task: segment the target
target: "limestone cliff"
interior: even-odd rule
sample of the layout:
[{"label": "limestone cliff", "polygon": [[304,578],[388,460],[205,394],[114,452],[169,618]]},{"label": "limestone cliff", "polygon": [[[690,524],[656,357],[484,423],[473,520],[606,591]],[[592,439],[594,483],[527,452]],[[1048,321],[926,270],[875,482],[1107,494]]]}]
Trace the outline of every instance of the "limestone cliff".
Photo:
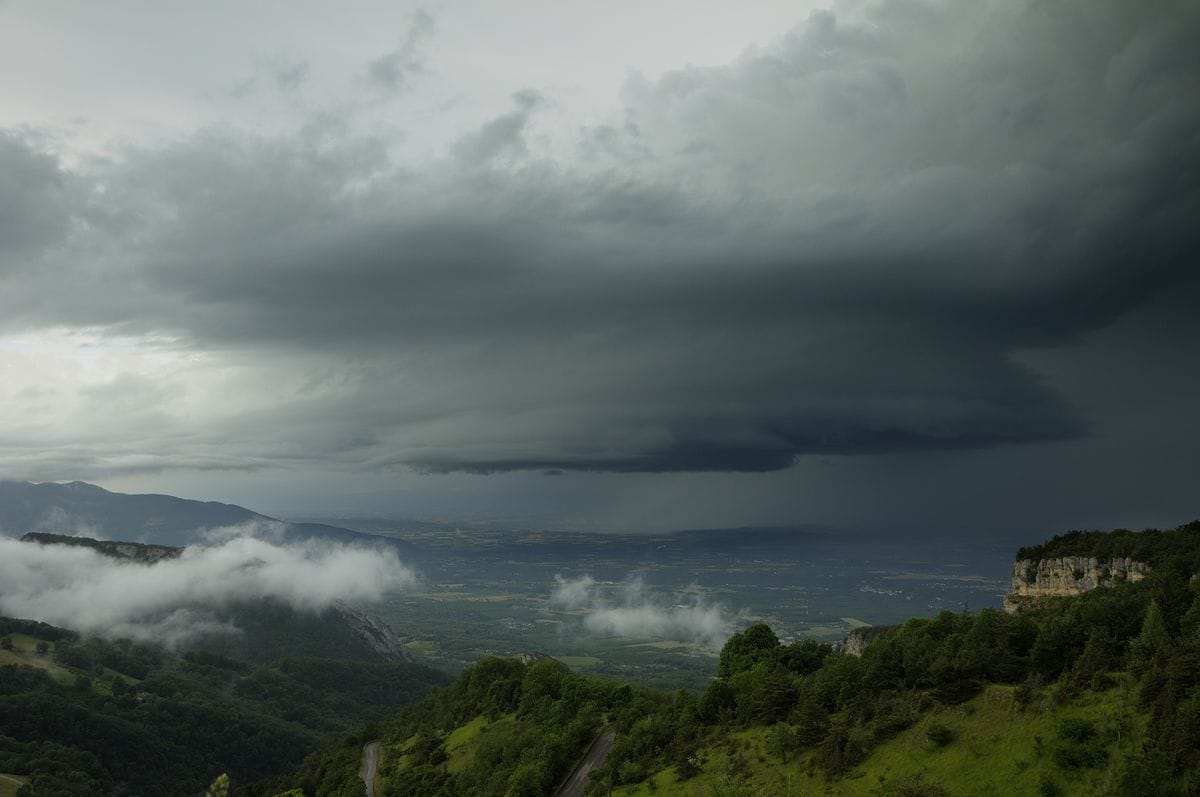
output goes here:
[{"label": "limestone cliff", "polygon": [[1093,557],[1070,556],[1035,560],[1019,559],[1013,563],[1012,590],[1004,599],[1005,611],[1015,612],[1021,605],[1040,598],[1075,596],[1099,587],[1125,582],[1138,582],[1150,573],[1146,563],[1127,558],[1100,560]]}]

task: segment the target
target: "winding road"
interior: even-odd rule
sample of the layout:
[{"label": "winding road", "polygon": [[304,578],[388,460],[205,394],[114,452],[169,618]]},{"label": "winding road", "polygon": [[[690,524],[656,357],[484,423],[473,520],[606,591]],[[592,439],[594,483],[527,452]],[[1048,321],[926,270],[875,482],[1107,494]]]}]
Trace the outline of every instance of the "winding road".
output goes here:
[{"label": "winding road", "polygon": [[374,741],[365,745],[363,749],[363,759],[359,774],[365,785],[367,797],[375,797],[375,783],[378,764],[378,757],[381,741]]},{"label": "winding road", "polygon": [[603,732],[596,738],[568,777],[554,793],[554,797],[582,797],[587,783],[588,774],[594,769],[603,765],[612,749],[615,739],[615,730],[609,729]]}]

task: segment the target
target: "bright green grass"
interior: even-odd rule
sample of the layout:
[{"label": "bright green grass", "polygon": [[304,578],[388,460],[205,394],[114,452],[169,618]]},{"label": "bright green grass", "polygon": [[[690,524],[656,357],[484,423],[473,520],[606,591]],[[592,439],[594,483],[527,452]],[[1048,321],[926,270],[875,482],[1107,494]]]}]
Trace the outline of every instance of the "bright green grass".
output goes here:
[{"label": "bright green grass", "polygon": [[481,715],[470,722],[455,729],[445,740],[444,747],[448,756],[446,763],[447,771],[452,774],[456,773],[466,768],[474,758],[475,748],[474,742],[483,730],[490,724],[486,718]]},{"label": "bright green grass", "polygon": [[[701,752],[702,766],[698,776],[681,783],[670,767],[645,782],[613,790],[614,795],[749,797],[804,795],[879,795],[888,785],[919,776],[927,783],[936,783],[958,797],[1037,795],[1042,776],[1053,778],[1070,796],[1106,793],[1123,761],[1140,747],[1145,721],[1134,712],[1134,694],[1127,683],[1102,693],[1088,693],[1063,706],[1034,705],[1021,712],[1013,698],[1014,687],[992,686],[962,706],[939,708],[925,715],[916,725],[875,748],[869,758],[843,778],[832,782],[810,766],[811,752],[785,762],[768,752],[769,729],[757,728],[732,734]],[[1108,761],[1099,768],[1067,773],[1056,767],[1052,757],[1057,738],[1057,722],[1064,717],[1086,717],[1100,730],[1121,728],[1120,740],[1108,744]],[[936,748],[924,735],[932,722],[939,722],[954,729],[958,737],[946,747]]]}]

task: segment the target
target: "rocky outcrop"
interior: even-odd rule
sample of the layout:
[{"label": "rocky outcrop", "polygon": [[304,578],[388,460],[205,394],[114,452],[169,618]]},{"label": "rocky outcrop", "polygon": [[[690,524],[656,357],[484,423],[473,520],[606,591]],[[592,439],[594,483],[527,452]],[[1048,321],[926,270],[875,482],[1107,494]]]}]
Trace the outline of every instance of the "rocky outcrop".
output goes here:
[{"label": "rocky outcrop", "polygon": [[1126,558],[1099,560],[1093,557],[1071,556],[1036,560],[1020,559],[1013,563],[1012,590],[1004,599],[1005,611],[1014,612],[1022,606],[1039,599],[1076,596],[1099,587],[1143,580],[1150,572],[1146,563]]},{"label": "rocky outcrop", "polygon": [[886,626],[867,626],[855,628],[850,631],[841,643],[836,646],[840,651],[859,658],[870,642],[898,626],[888,625]]},{"label": "rocky outcrop", "polygon": [[45,545],[62,545],[91,548],[99,553],[113,558],[124,559],[151,564],[160,560],[178,557],[184,549],[177,547],[117,541],[96,540],[88,538],[37,532],[30,532],[19,538],[23,542]]},{"label": "rocky outcrop", "polygon": [[400,639],[382,619],[359,608],[337,600],[333,608],[343,621],[364,644],[378,655],[389,661],[399,661],[412,663],[416,660]]}]

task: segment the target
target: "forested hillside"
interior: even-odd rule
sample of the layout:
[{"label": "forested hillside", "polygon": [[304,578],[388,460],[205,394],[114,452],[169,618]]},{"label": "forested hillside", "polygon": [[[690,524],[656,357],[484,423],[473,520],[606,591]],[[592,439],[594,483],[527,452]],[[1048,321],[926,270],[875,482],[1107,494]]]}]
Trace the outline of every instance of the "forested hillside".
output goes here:
[{"label": "forested hillside", "polygon": [[[556,661],[485,660],[382,726],[380,795],[538,795],[550,793],[595,735],[608,726],[616,730],[616,744],[606,764],[592,776],[594,794],[894,794],[898,795],[1063,794],[1163,795],[1200,793],[1200,588],[1189,572],[1196,523],[1173,531],[1134,537],[1156,567],[1145,581],[1115,585],[1010,615],[991,609],[912,620],[874,639],[859,658],[808,640],[782,646],[769,627],[757,624],[728,639],[711,685],[701,694],[658,692],[577,675]],[[360,734],[350,742],[312,755],[296,773],[247,790],[264,796],[299,787],[305,794],[358,794],[359,747],[369,735]]]},{"label": "forested hillside", "polygon": [[71,632],[34,622],[0,618],[0,772],[25,776],[33,795],[198,794],[218,773],[228,773],[236,786],[293,768],[305,754],[344,732],[387,716],[446,680],[442,673],[410,663],[385,663],[307,658],[287,658],[258,667],[202,650],[177,655],[156,646],[82,638]]}]

